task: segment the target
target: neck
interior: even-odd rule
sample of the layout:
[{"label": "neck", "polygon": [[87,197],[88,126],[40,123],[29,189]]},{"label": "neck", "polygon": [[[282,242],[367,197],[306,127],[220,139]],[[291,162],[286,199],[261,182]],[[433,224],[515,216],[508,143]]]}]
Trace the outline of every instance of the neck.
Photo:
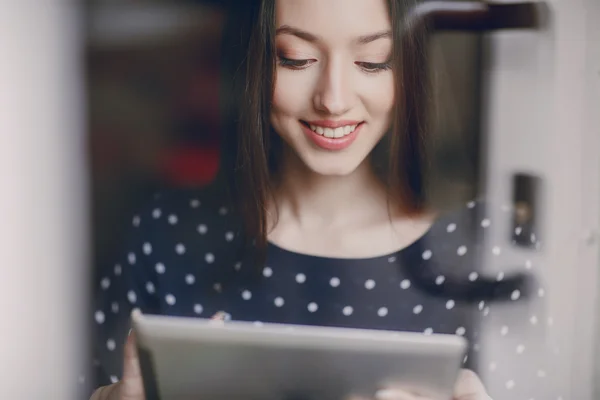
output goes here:
[{"label": "neck", "polygon": [[345,224],[351,220],[368,218],[367,215],[380,211],[387,212],[387,204],[386,191],[384,186],[377,177],[369,161],[365,160],[357,169],[348,175],[340,176],[326,176],[318,174],[310,170],[291,150],[287,149],[281,166],[277,188],[275,194],[275,202],[279,216],[279,220],[293,220],[301,226],[310,227],[327,226]]}]

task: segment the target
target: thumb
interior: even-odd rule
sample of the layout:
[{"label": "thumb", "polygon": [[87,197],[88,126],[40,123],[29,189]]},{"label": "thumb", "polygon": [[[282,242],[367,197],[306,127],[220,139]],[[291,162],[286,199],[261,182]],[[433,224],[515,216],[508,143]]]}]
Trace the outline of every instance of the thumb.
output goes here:
[{"label": "thumb", "polygon": [[119,400],[145,400],[142,376],[139,361],[135,332],[130,331],[124,349],[123,377],[119,384]]},{"label": "thumb", "polygon": [[454,394],[454,400],[491,400],[483,384],[477,375],[472,370],[461,370],[460,374],[455,387]]}]

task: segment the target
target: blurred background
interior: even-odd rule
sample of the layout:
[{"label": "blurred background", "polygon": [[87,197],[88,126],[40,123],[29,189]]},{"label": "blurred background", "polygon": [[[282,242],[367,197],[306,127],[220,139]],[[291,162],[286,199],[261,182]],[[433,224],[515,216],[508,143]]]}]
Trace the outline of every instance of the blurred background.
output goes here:
[{"label": "blurred background", "polygon": [[[66,376],[80,376],[87,359],[85,325],[89,311],[81,300],[96,289],[81,282],[91,282],[117,255],[132,214],[161,187],[203,187],[214,180],[220,161],[219,98],[219,60],[225,1],[179,0],[98,0],[83,2],[55,0],[40,4],[29,1],[0,5],[0,47],[4,52],[0,66],[0,160],[3,192],[0,207],[6,214],[0,233],[7,289],[0,297],[9,308],[5,325],[0,391],[11,398],[41,398],[33,387],[26,397],[17,397],[19,379],[35,379],[61,398],[75,398]],[[548,1],[543,25],[535,29],[487,32],[440,32],[431,37],[428,73],[432,81],[432,103],[429,115],[434,128],[429,143],[432,155],[428,182],[434,205],[450,209],[481,194],[507,206],[508,214],[499,214],[490,239],[504,243],[509,257],[526,258],[543,267],[534,272],[547,286],[546,306],[555,326],[548,335],[561,353],[562,374],[561,393],[549,398],[582,400],[598,398],[597,333],[598,243],[600,166],[598,162],[600,89],[600,23],[600,1],[582,0],[570,2]],[[481,355],[481,365],[502,357],[491,341]],[[513,232],[516,224],[542,234],[536,239]],[[487,384],[499,391],[506,383],[483,374]],[[500,267],[494,258],[482,261],[482,270],[491,271]],[[27,288],[29,295],[26,303],[14,303]],[[49,375],[47,371],[63,355],[69,355]],[[501,319],[521,310],[506,309]],[[486,328],[499,329],[491,319]]]},{"label": "blurred background", "polygon": [[[219,162],[219,66],[221,31],[225,16],[226,1],[179,0],[166,2],[156,1],[93,1],[87,11],[88,39],[86,49],[86,73],[89,114],[89,144],[91,159],[95,266],[103,265],[114,257],[122,238],[115,231],[115,226],[129,223],[128,218],[158,188],[166,186],[183,186],[200,187],[211,183],[217,173]],[[444,207],[453,207],[476,196],[482,188],[481,179],[486,167],[481,158],[481,149],[487,132],[481,126],[482,67],[483,49],[481,35],[454,32],[437,34],[432,40],[430,65],[434,100],[429,112],[434,134],[430,139],[432,172],[428,183],[434,204]]]}]

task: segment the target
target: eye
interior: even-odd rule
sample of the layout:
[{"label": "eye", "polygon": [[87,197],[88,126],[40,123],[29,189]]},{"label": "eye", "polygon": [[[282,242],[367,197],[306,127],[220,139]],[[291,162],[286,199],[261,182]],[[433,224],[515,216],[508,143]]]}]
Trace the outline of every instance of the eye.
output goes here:
[{"label": "eye", "polygon": [[392,67],[391,61],[387,61],[389,62],[380,63],[360,62],[356,62],[356,66],[357,65],[365,72],[370,73],[374,73],[381,72],[386,70],[390,70]]},{"label": "eye", "polygon": [[303,69],[311,65],[315,60],[305,59],[303,60],[291,59],[280,56],[278,58],[278,62],[280,66],[292,69],[294,69],[298,70]]}]

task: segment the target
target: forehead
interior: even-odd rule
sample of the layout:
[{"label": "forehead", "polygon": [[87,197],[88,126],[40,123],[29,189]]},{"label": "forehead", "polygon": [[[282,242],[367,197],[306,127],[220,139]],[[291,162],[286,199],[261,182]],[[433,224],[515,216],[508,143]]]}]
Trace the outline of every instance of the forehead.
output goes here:
[{"label": "forehead", "polygon": [[371,34],[377,32],[392,29],[386,0],[276,0],[276,28],[287,25],[309,32],[326,40],[337,41],[350,40],[359,36]]}]

